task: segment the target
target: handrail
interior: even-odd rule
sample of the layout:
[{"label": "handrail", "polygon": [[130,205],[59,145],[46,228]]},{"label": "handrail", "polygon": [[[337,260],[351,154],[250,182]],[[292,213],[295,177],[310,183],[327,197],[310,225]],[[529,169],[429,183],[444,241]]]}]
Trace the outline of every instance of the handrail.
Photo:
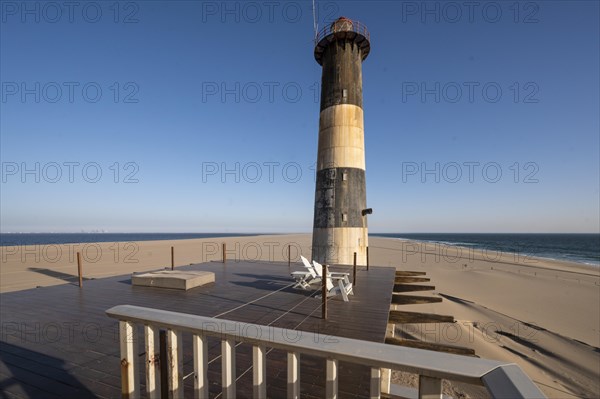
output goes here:
[{"label": "handrail", "polygon": [[[365,37],[370,42],[370,34],[366,26],[362,23],[358,21],[348,20],[348,22],[340,32],[345,32],[350,31],[361,35]],[[321,31],[319,31],[315,37],[315,43],[318,43],[326,37],[331,34],[338,32],[335,30],[336,24],[335,22],[325,26]]]},{"label": "handrail", "polygon": [[136,324],[145,325],[146,343],[146,384],[149,397],[157,397],[159,379],[156,367],[158,332],[161,328],[167,330],[170,342],[168,355],[170,368],[169,389],[177,396],[183,396],[183,380],[181,368],[181,333],[193,333],[194,351],[195,389],[200,397],[208,393],[208,384],[206,380],[207,358],[206,337],[216,337],[222,340],[222,378],[224,397],[235,397],[235,341],[253,345],[253,356],[255,397],[266,396],[265,347],[280,349],[288,351],[288,396],[295,397],[299,389],[299,355],[312,355],[327,358],[327,397],[337,397],[337,369],[339,360],[372,367],[371,397],[380,397],[379,382],[381,367],[419,374],[423,386],[441,391],[441,378],[486,386],[494,398],[508,393],[515,398],[545,398],[536,385],[514,364],[405,347],[401,347],[340,337],[317,335],[313,333],[232,321],[128,305],[118,305],[106,311],[107,316],[120,320],[122,384],[124,397],[137,397],[139,393],[139,379],[132,337],[136,332]]}]

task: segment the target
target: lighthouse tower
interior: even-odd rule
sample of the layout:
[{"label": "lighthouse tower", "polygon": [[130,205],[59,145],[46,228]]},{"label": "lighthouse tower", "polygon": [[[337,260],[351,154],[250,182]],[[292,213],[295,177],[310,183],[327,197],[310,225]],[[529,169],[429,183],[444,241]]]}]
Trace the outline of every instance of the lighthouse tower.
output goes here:
[{"label": "lighthouse tower", "polygon": [[364,25],[341,16],[317,35],[314,53],[315,59],[322,67],[322,74],[319,131],[312,247],[312,259],[324,264],[352,264],[355,251],[357,255],[357,264],[362,265],[366,264],[366,248],[368,244],[367,215],[370,211],[366,206],[365,159],[362,82],[362,63],[367,57],[370,51],[369,33]]}]

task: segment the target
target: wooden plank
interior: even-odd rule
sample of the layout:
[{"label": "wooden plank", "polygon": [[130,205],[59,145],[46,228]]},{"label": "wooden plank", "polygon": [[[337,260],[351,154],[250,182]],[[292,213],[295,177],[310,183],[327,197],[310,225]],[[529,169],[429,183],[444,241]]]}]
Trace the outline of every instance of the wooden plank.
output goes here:
[{"label": "wooden plank", "polygon": [[395,274],[396,277],[415,276],[422,276],[426,275],[426,272],[412,271],[396,271]]},{"label": "wooden plank", "polygon": [[415,295],[393,294],[391,303],[394,304],[404,305],[409,304],[420,304],[435,303],[442,302],[443,298],[439,297],[419,296]]},{"label": "wooden plank", "polygon": [[453,316],[433,314],[429,313],[409,312],[390,310],[389,322],[395,324],[418,323],[454,323],[455,321]]},{"label": "wooden plank", "polygon": [[426,291],[435,290],[435,286],[418,285],[404,284],[394,284],[393,288],[393,292],[403,292],[422,291]]},{"label": "wooden plank", "polygon": [[413,277],[396,277],[395,280],[395,284],[410,283],[416,283],[429,282],[431,278]]},{"label": "wooden plank", "polygon": [[427,342],[423,341],[403,339],[392,337],[387,337],[385,341],[386,344],[429,350],[440,352],[449,353],[460,355],[471,356],[475,356],[475,350],[468,348],[459,346],[440,344]]},{"label": "wooden plank", "polygon": [[[0,347],[2,350],[0,354],[0,378],[3,384],[1,392],[14,392],[19,385],[23,385],[26,392],[31,393],[25,397],[82,397],[91,396],[92,392],[85,387],[65,370],[42,364],[33,360],[15,355],[3,350],[12,345],[3,343]],[[38,389],[45,393],[35,396],[29,396],[33,393],[37,393]],[[120,395],[120,388],[113,390],[113,394]],[[79,379],[88,381],[88,379],[79,377]],[[121,383],[118,379],[116,383]]]}]

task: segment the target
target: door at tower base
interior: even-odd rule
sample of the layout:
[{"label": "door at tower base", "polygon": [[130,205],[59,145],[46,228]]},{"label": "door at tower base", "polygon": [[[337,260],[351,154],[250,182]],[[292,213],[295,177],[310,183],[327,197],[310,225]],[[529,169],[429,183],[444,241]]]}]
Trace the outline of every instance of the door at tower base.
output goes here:
[{"label": "door at tower base", "polygon": [[361,227],[355,228],[313,228],[313,247],[312,249],[313,259],[322,264],[344,264],[349,265],[353,264],[354,252],[357,252],[357,265],[366,266],[366,248],[368,245],[368,240],[367,229]]}]

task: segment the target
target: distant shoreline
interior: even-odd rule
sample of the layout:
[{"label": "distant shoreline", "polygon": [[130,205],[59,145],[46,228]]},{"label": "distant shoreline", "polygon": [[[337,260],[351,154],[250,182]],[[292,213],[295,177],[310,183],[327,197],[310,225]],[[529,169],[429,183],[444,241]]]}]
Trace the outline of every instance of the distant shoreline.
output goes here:
[{"label": "distant shoreline", "polygon": [[[579,240],[586,238],[600,242],[600,234],[574,233],[565,234],[557,233],[538,234],[534,233],[476,233],[472,234],[454,233],[371,233],[370,236],[410,242],[419,242],[425,245],[444,245],[456,248],[461,248],[465,251],[473,251],[497,253],[501,252],[508,255],[534,258],[546,261],[563,262],[585,266],[593,270],[598,270],[600,266],[600,260],[595,260],[599,255],[600,249],[590,248],[583,253],[578,255],[568,254],[570,248],[561,248],[562,253],[552,248],[543,248],[533,245],[516,248],[510,242],[525,238],[534,240],[539,237],[549,237],[555,240],[558,248],[561,236],[567,237]],[[73,244],[146,242],[161,241],[244,237],[273,236],[295,234],[311,234],[309,233],[0,233],[0,247]],[[487,244],[483,241],[477,242],[482,238],[495,237],[507,238],[505,242]]]},{"label": "distant shoreline", "polygon": [[[494,254],[502,253],[506,255],[556,262],[563,262],[586,266],[594,270],[600,269],[600,234],[590,233],[481,233],[474,234],[452,233],[441,233],[389,234],[369,234],[374,237],[387,238],[409,242],[420,242],[424,244],[441,245],[457,248],[461,248],[466,251],[490,252]],[[486,260],[493,261],[489,256],[484,256]]]},{"label": "distant shoreline", "polygon": [[[376,238],[389,240],[395,242],[402,241],[408,244],[416,245],[415,249],[417,254],[428,253],[424,259],[429,259],[428,256],[441,258],[447,261],[451,259],[451,263],[459,264],[463,261],[454,261],[455,258],[459,259],[463,259],[467,262],[467,266],[474,261],[482,261],[494,264],[512,266],[545,270],[558,270],[565,272],[578,274],[596,277],[600,277],[600,267],[591,264],[562,259],[555,259],[527,254],[523,254],[504,251],[495,251],[493,258],[483,250],[476,248],[457,245],[452,245],[445,243],[438,243],[388,237],[375,236]],[[445,247],[461,251],[458,257],[451,252],[445,253],[443,249]],[[439,245],[439,248],[426,247],[429,244]],[[378,249],[385,249],[387,248],[371,246],[371,248]],[[411,252],[413,248],[407,248],[407,252]]]},{"label": "distant shoreline", "polygon": [[38,245],[65,244],[99,243],[108,242],[121,242],[154,241],[183,240],[192,239],[219,238],[242,237],[269,235],[284,235],[290,233],[0,233],[0,247],[5,246]]}]

